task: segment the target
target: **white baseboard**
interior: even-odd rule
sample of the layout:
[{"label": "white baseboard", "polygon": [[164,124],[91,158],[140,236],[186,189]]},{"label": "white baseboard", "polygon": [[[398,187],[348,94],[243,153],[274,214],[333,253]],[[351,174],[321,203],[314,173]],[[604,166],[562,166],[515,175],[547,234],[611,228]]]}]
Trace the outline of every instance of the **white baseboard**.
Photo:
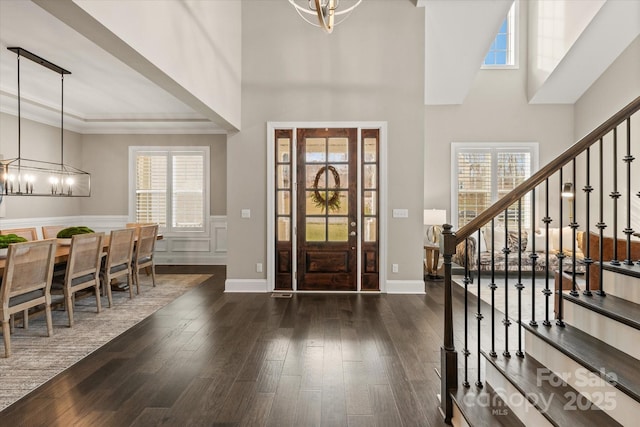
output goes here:
[{"label": "white baseboard", "polygon": [[414,280],[387,280],[386,285],[386,293],[391,294],[425,294],[425,285],[424,281]]},{"label": "white baseboard", "polygon": [[225,282],[225,292],[232,293],[267,293],[267,279],[227,279]]}]

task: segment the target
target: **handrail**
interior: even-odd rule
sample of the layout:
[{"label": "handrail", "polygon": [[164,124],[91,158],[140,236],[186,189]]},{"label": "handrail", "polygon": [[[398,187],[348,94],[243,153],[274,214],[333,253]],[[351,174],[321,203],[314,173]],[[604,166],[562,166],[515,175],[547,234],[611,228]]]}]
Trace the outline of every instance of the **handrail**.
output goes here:
[{"label": "handrail", "polygon": [[523,197],[555,172],[567,164],[589,147],[595,143],[623,121],[624,120],[640,109],[640,95],[613,116],[584,137],[548,164],[481,213],[468,223],[455,232],[456,244],[461,242],[468,237],[474,232],[504,211],[515,202]]}]

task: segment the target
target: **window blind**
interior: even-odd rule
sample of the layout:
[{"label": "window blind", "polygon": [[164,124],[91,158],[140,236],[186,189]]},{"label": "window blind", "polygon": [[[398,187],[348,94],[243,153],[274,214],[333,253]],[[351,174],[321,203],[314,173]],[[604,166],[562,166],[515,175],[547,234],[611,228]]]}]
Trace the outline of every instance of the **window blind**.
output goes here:
[{"label": "window blind", "polygon": [[136,157],[136,222],[149,223],[147,222],[158,223],[161,227],[166,227],[167,197],[167,153],[139,153]]},{"label": "window blind", "polygon": [[173,210],[172,221],[172,226],[179,228],[201,228],[204,226],[203,215],[203,201],[204,197],[203,190],[204,176],[203,157],[202,153],[181,153],[173,156],[173,165],[172,206]]}]

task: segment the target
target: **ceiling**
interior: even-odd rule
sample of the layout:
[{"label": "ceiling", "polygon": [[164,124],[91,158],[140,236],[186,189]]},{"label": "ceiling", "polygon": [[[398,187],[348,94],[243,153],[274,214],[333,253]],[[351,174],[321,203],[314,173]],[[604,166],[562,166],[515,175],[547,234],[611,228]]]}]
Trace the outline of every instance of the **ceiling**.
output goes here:
[{"label": "ceiling", "polygon": [[[17,56],[6,47],[22,47],[73,73],[64,79],[64,128],[81,133],[225,133],[233,128],[216,114],[200,108],[186,96],[168,91],[119,59],[98,45],[48,12],[55,3],[44,0],[0,0],[0,111],[17,116]],[[425,8],[425,105],[462,104],[480,68],[480,64],[497,30],[513,0],[412,0],[416,6]],[[529,77],[528,98],[530,103],[573,104],[640,33],[640,2],[628,2],[599,0],[594,8],[594,16],[584,20],[585,26],[565,48],[555,67],[536,81]],[[60,126],[61,87],[59,75],[24,58],[21,62],[21,116],[55,126]],[[532,3],[522,2],[520,7],[528,7],[529,17],[542,1]],[[108,30],[88,26],[84,35]],[[579,3],[563,2],[572,7]],[[528,69],[528,76],[536,72]],[[559,5],[563,0],[553,0]]]},{"label": "ceiling", "polygon": [[[150,133],[150,129],[159,133],[218,133],[227,132],[223,128],[185,104],[53,16],[36,4],[28,0],[0,0],[0,111],[17,116],[17,55],[6,47],[21,47],[71,72],[64,80],[64,128],[81,133]],[[21,116],[55,126],[60,126],[61,83],[60,75],[22,57],[20,68]]]}]

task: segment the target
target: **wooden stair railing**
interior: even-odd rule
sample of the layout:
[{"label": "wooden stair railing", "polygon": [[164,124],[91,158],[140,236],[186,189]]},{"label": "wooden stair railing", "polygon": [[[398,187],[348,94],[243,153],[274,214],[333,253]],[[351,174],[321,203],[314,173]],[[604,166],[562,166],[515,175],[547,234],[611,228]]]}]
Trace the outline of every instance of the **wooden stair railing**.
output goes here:
[{"label": "wooden stair railing", "polygon": [[[583,190],[587,210],[581,213],[585,220],[587,234],[591,225],[589,213],[592,204],[599,204],[599,222],[593,225],[600,230],[600,255],[602,251],[603,231],[606,227],[603,215],[604,195],[603,174],[613,177],[613,187],[610,195],[612,207],[611,211],[614,254],[610,264],[619,265],[617,253],[618,225],[618,199],[626,200],[626,210],[621,214],[626,221],[626,228],[620,231],[626,235],[627,245],[627,258],[623,261],[627,265],[633,265],[631,254],[631,237],[638,233],[631,228],[631,198],[640,196],[640,168],[634,178],[632,191],[632,133],[631,118],[640,108],[640,96],[630,103],[537,172],[457,231],[449,224],[443,224],[444,292],[444,337],[441,349],[441,412],[445,422],[450,423],[453,413],[453,401],[450,394],[460,386],[469,387],[467,362],[470,352],[467,342],[467,288],[470,283],[469,268],[465,267],[464,285],[465,289],[464,362],[464,381],[458,382],[458,355],[454,345],[453,301],[452,286],[452,260],[458,246],[477,233],[479,239],[481,228],[490,224],[493,229],[495,219],[511,210],[517,204],[518,244],[522,244],[521,219],[522,204],[526,195],[531,194],[532,215],[531,230],[535,227],[536,204],[536,188],[541,187],[537,196],[546,198],[545,215],[541,220],[546,228],[546,287],[540,291],[546,299],[545,326],[550,326],[549,315],[549,298],[553,295],[548,285],[549,276],[554,272],[549,271],[549,224],[553,221],[549,213],[550,192],[557,193],[558,220],[560,232],[560,248],[564,247],[562,242],[563,200],[560,195],[563,182],[563,168],[568,166],[571,182],[576,193],[571,202],[573,211],[576,212],[577,189]],[[568,225],[573,231],[573,250],[568,257],[562,248],[556,255],[561,269],[564,264],[564,258],[571,258],[573,277],[572,295],[576,293],[576,233],[579,225],[573,217]],[[599,182],[592,186],[591,173],[591,146],[599,144]],[[586,184],[578,188],[576,174],[576,158],[586,158]],[[605,139],[608,143],[611,138],[613,166],[611,172],[603,162],[603,147]],[[618,161],[626,164],[626,187],[622,195],[618,190]],[[587,285],[584,295],[590,295],[589,269],[595,261],[590,259],[589,243],[582,263],[587,271]],[[618,130],[621,126],[626,140],[626,152],[624,157],[618,157]],[[524,358],[521,345],[521,300],[518,304],[518,348],[515,354]],[[510,357],[508,343],[510,320],[505,312],[504,326],[507,342],[503,355]],[[520,259],[518,254],[517,288],[519,300],[523,289]],[[480,339],[480,329],[483,317],[478,302],[477,323],[478,354],[481,350]],[[559,302],[556,326],[564,327],[562,312],[562,297]],[[533,253],[532,284],[535,292],[537,254]],[[558,174],[559,188],[550,189],[549,178]],[[599,261],[600,271],[600,284],[596,294],[604,295],[602,280],[602,261]],[[491,263],[491,292],[495,291],[493,257]],[[476,387],[481,388],[483,383],[480,378],[479,357],[477,353],[478,365]],[[506,265],[510,252],[505,241],[503,250]],[[512,272],[505,266],[505,287]],[[490,324],[492,341],[495,333],[493,317]],[[535,328],[536,324],[534,313],[529,324]],[[599,199],[590,199],[593,191],[599,194]],[[478,280],[480,280],[480,258],[478,253]],[[636,138],[634,148],[637,152],[640,140]],[[465,253],[466,265],[471,254]],[[531,302],[534,312],[535,294]],[[495,354],[492,342],[491,354]],[[635,129],[639,126],[636,122],[634,117]]]}]

